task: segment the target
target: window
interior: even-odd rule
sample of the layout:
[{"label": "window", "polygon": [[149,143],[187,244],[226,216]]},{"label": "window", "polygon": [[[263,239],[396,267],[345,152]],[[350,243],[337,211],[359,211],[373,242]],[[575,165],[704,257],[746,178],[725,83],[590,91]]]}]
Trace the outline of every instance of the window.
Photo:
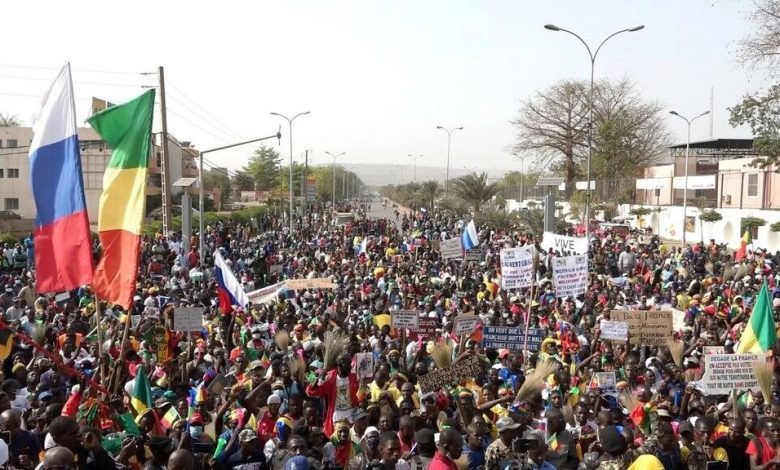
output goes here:
[{"label": "window", "polygon": [[656,188],[654,191],[654,197],[659,198],[661,194],[661,190],[660,188]]},{"label": "window", "polygon": [[0,169],[0,178],[4,178],[4,169]]},{"label": "window", "polygon": [[751,173],[747,175],[747,197],[758,197],[758,183],[759,177],[758,173]]},{"label": "window", "polygon": [[5,210],[18,210],[19,208],[19,202],[18,198],[5,198],[4,201],[4,206]]},{"label": "window", "polygon": [[9,168],[7,172],[7,178],[19,178],[19,169],[15,168]]},{"label": "window", "polygon": [[6,143],[6,147],[9,148],[15,148],[19,145],[18,144],[16,139],[7,139]]}]

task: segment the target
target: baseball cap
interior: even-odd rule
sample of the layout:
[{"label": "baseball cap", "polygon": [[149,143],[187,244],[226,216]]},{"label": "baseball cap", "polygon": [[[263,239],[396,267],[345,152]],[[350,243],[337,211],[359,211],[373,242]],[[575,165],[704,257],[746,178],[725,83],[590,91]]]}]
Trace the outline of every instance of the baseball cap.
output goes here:
[{"label": "baseball cap", "polygon": [[239,441],[241,444],[250,442],[257,439],[257,436],[254,430],[250,429],[245,429],[240,432],[239,437]]},{"label": "baseball cap", "polygon": [[496,428],[499,433],[512,429],[516,429],[520,427],[520,424],[515,422],[511,417],[506,416],[499,419],[495,424]]}]

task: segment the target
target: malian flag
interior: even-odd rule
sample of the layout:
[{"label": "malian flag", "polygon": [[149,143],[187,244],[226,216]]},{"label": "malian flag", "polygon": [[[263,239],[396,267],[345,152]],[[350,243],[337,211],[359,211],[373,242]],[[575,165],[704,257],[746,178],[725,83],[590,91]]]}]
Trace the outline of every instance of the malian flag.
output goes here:
[{"label": "malian flag", "polygon": [[219,306],[225,314],[230,313],[234,304],[243,307],[249,302],[247,295],[242,285],[235,276],[219,251],[216,251],[214,255],[215,264],[214,271],[214,275],[217,285]]},{"label": "malian flag", "polygon": [[735,261],[741,261],[746,257],[747,253],[747,247],[751,242],[750,230],[746,229],[740,241],[740,248],[736,251],[735,256]]},{"label": "malian flag", "polygon": [[42,293],[67,291],[92,282],[93,270],[92,251],[88,217],[85,200],[70,65],[66,63],[43,98],[39,118],[34,127],[34,135],[30,148],[30,173],[33,197],[37,211],[34,236],[36,279],[36,290]]},{"label": "malian flag", "polygon": [[757,297],[746,326],[740,337],[735,353],[760,353],[772,350],[777,341],[772,302],[769,295],[766,281],[764,281]]},{"label": "malian flag", "polygon": [[122,306],[129,311],[135,291],[140,249],[140,235],[144,212],[146,182],[150,150],[155,91],[151,89],[140,96],[124,104],[109,108],[90,117],[88,122],[113,150],[103,178],[103,193],[100,199],[98,224],[99,236],[104,251],[94,275],[93,288],[98,297]]}]

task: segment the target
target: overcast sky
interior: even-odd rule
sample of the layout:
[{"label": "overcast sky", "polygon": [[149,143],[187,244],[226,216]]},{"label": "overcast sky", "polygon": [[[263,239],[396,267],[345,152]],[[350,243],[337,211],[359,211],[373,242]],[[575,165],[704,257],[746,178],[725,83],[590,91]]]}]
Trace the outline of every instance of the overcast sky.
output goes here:
[{"label": "overcast sky", "polygon": [[[453,134],[451,168],[518,170],[520,162],[505,151],[515,136],[509,123],[522,100],[562,79],[587,79],[590,65],[585,49],[572,35],[542,29],[549,22],[579,33],[591,44],[618,30],[644,23],[645,30],[616,36],[600,52],[596,66],[596,77],[634,78],[645,96],[689,116],[710,109],[710,88],[714,87],[714,137],[748,137],[748,130],[730,128],[726,109],[764,81],[736,64],[734,44],[751,28],[745,17],[751,3],[732,0],[624,0],[518,1],[399,0],[206,2],[202,1],[18,1],[4,3],[2,35],[5,44],[0,65],[0,113],[16,114],[28,125],[36,114],[40,97],[63,62],[71,60],[80,120],[87,117],[91,95],[119,103],[143,92],[141,85],[155,84],[156,76],[140,76],[164,65],[168,91],[169,131],[180,140],[190,140],[201,150],[274,133],[282,121],[268,113],[312,112],[296,121],[293,130],[295,159],[307,148],[313,151],[310,163],[331,162],[324,152],[347,152],[343,163],[409,163],[408,154],[423,154],[417,165],[445,167],[447,136],[435,126],[462,126],[466,129]],[[212,155],[209,159],[233,169],[241,168],[251,152],[251,148]],[[692,140],[709,139],[709,121],[703,118],[693,127]],[[668,125],[676,141],[684,142],[684,122],[669,117]],[[287,125],[284,121],[281,154],[288,159]]]}]

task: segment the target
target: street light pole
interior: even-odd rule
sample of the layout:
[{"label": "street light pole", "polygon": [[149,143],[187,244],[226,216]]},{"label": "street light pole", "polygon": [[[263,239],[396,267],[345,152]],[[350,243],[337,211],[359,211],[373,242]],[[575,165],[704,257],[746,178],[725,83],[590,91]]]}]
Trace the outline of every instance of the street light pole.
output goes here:
[{"label": "street light pole", "polygon": [[445,181],[445,196],[448,195],[449,172],[450,162],[451,139],[451,135],[453,131],[459,130],[463,130],[463,127],[447,128],[441,126],[437,126],[437,128],[445,131],[448,135],[447,158],[446,170]]},{"label": "street light pole", "polygon": [[290,235],[292,235],[293,229],[293,177],[293,150],[292,127],[293,121],[297,118],[304,115],[310,114],[310,111],[306,111],[295,115],[291,118],[279,113],[273,112],[269,113],[272,115],[281,117],[287,120],[289,125],[289,137],[290,157],[289,180],[289,221]]},{"label": "street light pole", "polygon": [[594,83],[595,61],[598,53],[604,44],[613,37],[619,34],[627,32],[635,32],[644,29],[644,25],[642,25],[617,31],[606,37],[593,52],[588,44],[577,34],[571,31],[552,24],[547,24],[543,28],[553,31],[560,31],[568,33],[575,37],[586,47],[591,63],[590,87],[589,92],[589,112],[588,135],[588,148],[587,167],[586,171],[587,175],[586,208],[585,207],[586,240],[588,240],[588,248],[590,252],[590,213],[591,191],[591,168],[592,148],[593,116],[593,105]]},{"label": "street light pole", "polygon": [[416,182],[416,165],[417,159],[423,157],[423,155],[422,154],[415,156],[411,154],[409,154],[408,157],[410,157],[413,159],[414,165],[413,182],[417,183]]},{"label": "street light pole", "polygon": [[203,162],[205,154],[240,146],[273,138],[281,139],[281,133],[279,130],[276,134],[261,138],[241,142],[229,145],[202,151],[199,151],[199,255],[201,263],[205,263],[205,233],[204,217],[205,213],[204,206]]},{"label": "street light pole", "polygon": [[336,183],[336,174],[335,169],[336,159],[341,156],[345,155],[346,152],[342,152],[337,155],[335,155],[327,151],[325,153],[333,158],[332,173],[332,209],[335,213],[335,205]]},{"label": "street light pole", "polygon": [[683,212],[682,235],[682,245],[684,249],[686,246],[686,227],[687,205],[688,181],[688,173],[690,137],[691,125],[695,120],[709,114],[709,110],[698,115],[691,119],[688,119],[677,112],[673,110],[669,113],[684,120],[687,125],[687,136],[685,156],[684,188],[683,197]]}]

